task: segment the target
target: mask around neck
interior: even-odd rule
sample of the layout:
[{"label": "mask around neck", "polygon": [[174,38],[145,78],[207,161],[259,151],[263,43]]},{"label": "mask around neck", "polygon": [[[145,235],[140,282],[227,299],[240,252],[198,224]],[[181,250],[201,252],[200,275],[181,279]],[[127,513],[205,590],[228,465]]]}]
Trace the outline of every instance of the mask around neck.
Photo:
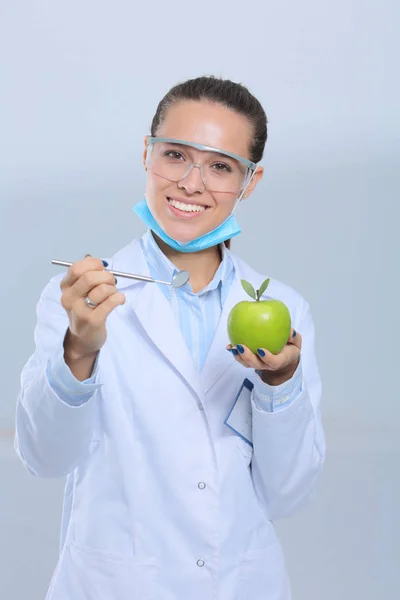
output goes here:
[{"label": "mask around neck", "polygon": [[180,252],[187,253],[200,251],[219,244],[241,233],[241,230],[233,213],[222,223],[213,230],[195,239],[185,243],[180,242],[168,236],[155,219],[150,210],[145,198],[134,206],[133,210],[146,225],[161,239],[170,247]]}]

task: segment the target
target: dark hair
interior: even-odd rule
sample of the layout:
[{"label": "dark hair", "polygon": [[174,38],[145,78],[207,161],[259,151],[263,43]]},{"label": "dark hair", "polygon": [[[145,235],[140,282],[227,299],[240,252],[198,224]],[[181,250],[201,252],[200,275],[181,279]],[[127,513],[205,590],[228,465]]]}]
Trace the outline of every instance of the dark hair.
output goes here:
[{"label": "dark hair", "polygon": [[203,76],[179,83],[170,89],[159,103],[151,125],[151,135],[155,137],[157,131],[165,116],[166,110],[180,100],[208,101],[218,103],[248,118],[253,127],[253,139],[250,149],[250,160],[256,163],[262,159],[267,138],[267,117],[261,104],[249,91],[246,87],[233,81],[212,76]]}]

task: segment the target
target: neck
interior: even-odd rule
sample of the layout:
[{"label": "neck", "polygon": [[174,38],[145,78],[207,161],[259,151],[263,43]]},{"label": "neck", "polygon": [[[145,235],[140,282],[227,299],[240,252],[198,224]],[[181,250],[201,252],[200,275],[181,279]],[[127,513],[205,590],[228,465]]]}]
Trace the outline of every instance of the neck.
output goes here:
[{"label": "neck", "polygon": [[221,252],[219,246],[214,246],[197,252],[189,253],[185,253],[177,251],[169,246],[152,231],[153,237],[161,250],[174,265],[180,270],[187,270],[190,274],[190,284],[192,289],[195,293],[201,290],[211,282],[222,260]]}]

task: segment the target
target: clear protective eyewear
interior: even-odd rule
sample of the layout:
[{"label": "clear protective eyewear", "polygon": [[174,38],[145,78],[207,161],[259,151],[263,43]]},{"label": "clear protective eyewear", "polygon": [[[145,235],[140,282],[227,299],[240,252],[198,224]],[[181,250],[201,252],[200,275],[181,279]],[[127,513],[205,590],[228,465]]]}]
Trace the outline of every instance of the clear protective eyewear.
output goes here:
[{"label": "clear protective eyewear", "polygon": [[[204,187],[208,192],[239,194],[245,190],[257,168],[257,164],[233,153],[205,145],[171,138],[155,137],[149,136],[146,141],[147,147],[146,167],[157,176],[172,182],[179,182],[188,177],[195,167],[199,169]],[[200,151],[205,154],[201,164],[193,161],[193,155],[195,151]]]}]

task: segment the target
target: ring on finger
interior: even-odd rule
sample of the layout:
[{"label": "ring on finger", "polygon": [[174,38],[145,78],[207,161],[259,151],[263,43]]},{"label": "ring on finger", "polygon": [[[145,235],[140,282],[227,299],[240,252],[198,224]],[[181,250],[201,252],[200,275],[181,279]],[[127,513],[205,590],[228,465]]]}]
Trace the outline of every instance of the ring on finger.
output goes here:
[{"label": "ring on finger", "polygon": [[85,302],[88,307],[93,309],[97,307],[98,305],[98,304],[93,302],[89,297],[90,296],[86,296],[84,299]]}]

